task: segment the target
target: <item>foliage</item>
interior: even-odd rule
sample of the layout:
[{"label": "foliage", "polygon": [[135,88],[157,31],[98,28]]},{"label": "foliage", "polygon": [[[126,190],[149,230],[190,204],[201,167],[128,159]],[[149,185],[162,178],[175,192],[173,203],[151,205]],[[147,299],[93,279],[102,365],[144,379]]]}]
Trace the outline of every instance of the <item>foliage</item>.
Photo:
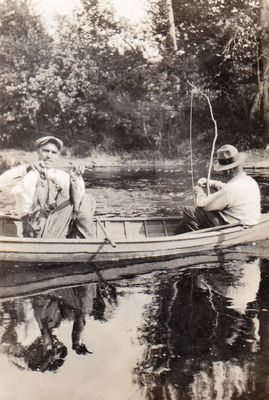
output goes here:
[{"label": "foliage", "polygon": [[[254,0],[234,0],[227,2],[223,0],[193,0],[185,1],[173,0],[174,14],[179,49],[172,60],[167,35],[168,31],[166,13],[163,0],[159,2],[159,7],[155,6],[153,15],[155,36],[158,40],[159,45],[162,50],[163,62],[167,59],[170,68],[180,81],[184,82],[188,79],[210,95],[213,105],[215,115],[220,129],[225,135],[226,140],[240,141],[240,136],[247,134],[246,142],[250,143],[255,133],[260,134],[259,117],[255,120],[251,120],[251,110],[257,90],[257,59],[259,43],[260,30],[258,26],[258,2]],[[208,130],[210,121],[202,116],[208,114],[204,103],[197,99],[194,113],[199,121],[198,126],[203,130]]]},{"label": "foliage", "polygon": [[[168,20],[165,0],[148,0],[148,20],[137,27],[117,18],[111,8],[100,0],[81,0],[81,6],[76,9],[72,18],[60,18],[57,32],[53,38],[49,37],[40,20],[33,12],[27,0],[6,0],[0,4],[0,42],[2,50],[0,87],[1,101],[1,140],[10,145],[27,145],[32,138],[43,132],[48,132],[62,137],[67,145],[74,147],[77,152],[90,153],[93,148],[101,148],[108,152],[145,150],[150,149],[168,156],[180,153],[189,136],[190,98],[189,80],[210,96],[220,133],[220,141],[230,141],[241,146],[252,146],[261,131],[260,114],[252,112],[257,88],[257,73],[261,67],[258,53],[261,31],[258,25],[258,0],[205,0],[173,1],[178,46],[179,50],[173,53],[168,34]],[[194,95],[193,114],[193,132],[197,148],[210,143],[213,135],[213,127],[207,103],[200,97]]]},{"label": "foliage", "polygon": [[18,136],[23,141],[27,135],[33,134],[35,127],[28,115],[28,105],[31,101],[28,85],[30,80],[36,73],[42,65],[46,66],[50,56],[50,49],[51,41],[41,23],[39,18],[33,14],[27,0],[7,0],[0,3],[0,45],[1,51],[0,66],[1,70],[0,87],[0,99],[1,97],[0,110],[1,117],[0,124],[0,139],[2,143],[8,142],[12,145],[16,144]]}]

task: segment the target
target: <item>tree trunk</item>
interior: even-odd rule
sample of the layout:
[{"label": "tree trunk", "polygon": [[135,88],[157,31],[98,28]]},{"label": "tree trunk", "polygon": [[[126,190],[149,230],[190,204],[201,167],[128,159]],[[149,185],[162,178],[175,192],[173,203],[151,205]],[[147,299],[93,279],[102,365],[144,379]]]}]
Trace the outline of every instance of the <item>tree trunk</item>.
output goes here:
[{"label": "tree trunk", "polygon": [[269,96],[268,92],[269,88],[269,0],[260,0],[260,16],[261,38],[261,63],[262,69],[261,74],[262,74],[261,78],[261,82],[263,90],[262,97],[262,111],[264,126],[264,134],[265,144],[269,142]]},{"label": "tree trunk", "polygon": [[175,51],[179,50],[178,49],[176,37],[175,25],[174,18],[174,14],[173,9],[172,0],[166,0],[167,7],[168,11],[169,27],[169,34],[172,44],[174,52]]}]

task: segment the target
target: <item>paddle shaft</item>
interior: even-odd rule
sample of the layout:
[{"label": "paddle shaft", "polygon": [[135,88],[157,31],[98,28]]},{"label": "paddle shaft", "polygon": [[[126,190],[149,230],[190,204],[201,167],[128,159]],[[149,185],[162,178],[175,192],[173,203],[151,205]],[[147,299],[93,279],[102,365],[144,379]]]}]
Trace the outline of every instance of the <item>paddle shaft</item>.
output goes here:
[{"label": "paddle shaft", "polygon": [[243,226],[242,227],[244,226],[238,222],[239,223],[235,223],[229,224],[216,226],[203,229],[201,229],[193,231],[187,232],[188,233],[195,234],[207,232],[211,232],[228,229],[231,228],[239,226]]},{"label": "paddle shaft", "polygon": [[116,247],[116,245],[112,238],[109,235],[106,230],[104,226],[101,222],[99,218],[100,217],[95,217],[96,220],[102,230],[105,235],[106,238],[110,243],[113,247]]}]

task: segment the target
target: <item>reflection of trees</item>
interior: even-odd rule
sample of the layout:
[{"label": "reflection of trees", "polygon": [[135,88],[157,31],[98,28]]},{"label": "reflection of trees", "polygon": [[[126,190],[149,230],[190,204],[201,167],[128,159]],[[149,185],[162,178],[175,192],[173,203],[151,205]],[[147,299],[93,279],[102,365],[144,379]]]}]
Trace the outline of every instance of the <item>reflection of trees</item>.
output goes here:
[{"label": "reflection of trees", "polygon": [[[246,399],[249,393],[255,393],[257,399],[260,394],[256,389],[260,384],[261,371],[256,373],[259,364],[268,382],[269,373],[264,371],[264,365],[268,365],[269,351],[268,333],[269,319],[266,313],[259,311],[262,301],[269,301],[268,281],[260,283],[261,273],[259,259],[245,263],[233,262],[216,269],[191,271],[183,274],[168,275],[158,283],[154,300],[146,312],[146,321],[141,336],[147,347],[143,360],[136,368],[136,376],[148,399],[156,400],[167,399],[221,399]],[[260,351],[264,346],[268,351]],[[267,303],[264,307],[269,308]]]},{"label": "reflection of trees", "polygon": [[86,317],[91,316],[95,319],[106,320],[117,303],[117,295],[114,285],[102,283],[98,284],[93,283],[85,285],[71,288],[54,290],[47,294],[41,294],[28,299],[10,301],[2,303],[1,308],[0,317],[3,328],[1,339],[0,351],[5,353],[13,363],[22,369],[29,369],[44,372],[48,370],[55,371],[63,364],[68,353],[66,345],[60,341],[55,333],[63,321],[70,321],[71,325],[72,350],[81,356],[90,353],[84,342],[83,334],[86,322]]},{"label": "reflection of trees", "polygon": [[255,366],[256,388],[255,395],[255,399],[263,400],[267,400],[269,397],[269,373],[268,369],[269,361],[269,267],[269,261],[262,260],[260,265],[262,278],[259,290],[258,296],[259,312],[258,316],[260,324],[259,328],[260,340],[260,350],[257,357],[257,361]]}]

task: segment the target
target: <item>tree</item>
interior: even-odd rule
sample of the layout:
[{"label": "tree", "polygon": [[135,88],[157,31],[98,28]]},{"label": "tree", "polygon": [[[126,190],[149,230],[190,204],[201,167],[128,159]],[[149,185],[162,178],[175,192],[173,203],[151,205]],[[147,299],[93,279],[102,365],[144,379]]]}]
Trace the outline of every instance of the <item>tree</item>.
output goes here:
[{"label": "tree", "polygon": [[264,137],[266,142],[269,143],[269,81],[268,83],[269,77],[269,0],[260,0],[260,26],[261,30],[260,49],[260,56],[262,69],[261,72],[261,79],[259,80],[259,84],[260,88],[259,93],[261,93],[262,99],[262,113],[264,124]]},{"label": "tree", "polygon": [[1,71],[0,86],[0,95],[1,99],[0,108],[1,116],[0,125],[1,129],[0,138],[3,144],[15,145],[26,140],[33,134],[34,126],[28,113],[27,105],[32,101],[28,88],[29,82],[41,65],[46,66],[50,58],[51,44],[51,40],[42,25],[39,17],[35,15],[31,9],[27,0],[7,0],[0,3],[0,42],[1,52],[0,67]]},{"label": "tree", "polygon": [[[27,139],[39,132],[51,132],[63,137],[68,145],[76,145],[76,151],[85,153],[93,147],[101,146],[106,150],[117,150],[152,149],[173,155],[177,154],[189,135],[190,87],[187,83],[188,79],[210,96],[218,125],[219,137],[236,144],[253,144],[262,129],[259,107],[262,102],[267,127],[269,123],[269,113],[266,101],[268,93],[268,33],[266,5],[269,0],[263,0],[260,17],[258,0],[187,0],[150,0],[150,21],[138,28],[132,27],[125,21],[117,19],[112,10],[102,0],[81,0],[81,7],[76,9],[72,18],[61,18],[56,36],[52,40],[44,30],[38,17],[33,14],[27,0],[6,0],[0,4],[0,43],[2,48],[0,88],[1,102],[1,138],[11,145],[21,142],[21,136]],[[193,117],[194,141],[206,145],[210,144],[212,125],[207,103],[199,98],[195,100]],[[260,90],[256,98],[257,80]]]},{"label": "tree", "polygon": [[147,65],[142,49],[134,42],[131,30],[122,22],[117,22],[111,10],[103,7],[98,1],[90,0],[84,0],[71,20],[62,20],[55,43],[52,61],[46,68],[40,68],[29,84],[29,89],[35,99],[31,113],[37,124],[48,131],[52,126],[54,131],[64,135],[67,143],[80,143],[78,150],[86,151],[92,147],[101,145],[107,149],[127,149],[141,146],[148,141],[144,136],[139,111],[139,103],[145,93],[143,72]]},{"label": "tree", "polygon": [[[159,46],[162,57],[162,62],[167,64],[170,74],[176,76],[182,87],[188,79],[210,94],[221,131],[225,132],[226,140],[230,138],[234,141],[249,143],[253,142],[254,134],[261,134],[261,122],[256,115],[254,120],[250,118],[257,84],[257,47],[259,39],[258,14],[259,9],[257,1],[232,0],[228,2],[221,0],[193,0],[185,1],[173,0],[173,7],[178,49],[173,58],[169,53],[166,38],[169,28],[167,12],[164,8],[164,2],[160,1],[152,7],[153,11],[154,33]],[[203,119],[207,114],[203,104],[195,104],[194,117],[198,118],[198,124],[202,134],[208,129],[208,120]],[[199,113],[203,116],[201,121]]]},{"label": "tree", "polygon": [[176,34],[175,27],[174,16],[172,0],[166,0],[168,13],[169,27],[169,33],[173,46],[173,50],[176,51],[178,50]]}]

